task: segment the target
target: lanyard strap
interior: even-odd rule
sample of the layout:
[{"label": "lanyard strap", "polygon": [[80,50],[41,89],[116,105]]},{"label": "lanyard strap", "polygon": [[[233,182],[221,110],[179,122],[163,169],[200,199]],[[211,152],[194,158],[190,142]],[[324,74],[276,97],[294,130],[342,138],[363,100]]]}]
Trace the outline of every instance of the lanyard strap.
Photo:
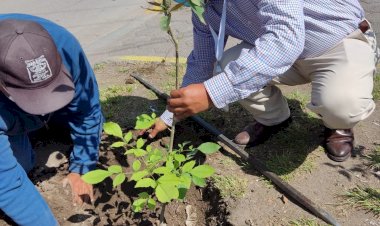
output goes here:
[{"label": "lanyard strap", "polygon": [[209,25],[213,38],[214,38],[215,48],[216,66],[215,72],[218,73],[222,72],[222,70],[220,66],[220,60],[222,59],[224,46],[225,29],[226,19],[226,6],[227,8],[226,0],[223,0],[223,4],[222,15],[219,27],[219,33],[217,34],[213,28]]}]

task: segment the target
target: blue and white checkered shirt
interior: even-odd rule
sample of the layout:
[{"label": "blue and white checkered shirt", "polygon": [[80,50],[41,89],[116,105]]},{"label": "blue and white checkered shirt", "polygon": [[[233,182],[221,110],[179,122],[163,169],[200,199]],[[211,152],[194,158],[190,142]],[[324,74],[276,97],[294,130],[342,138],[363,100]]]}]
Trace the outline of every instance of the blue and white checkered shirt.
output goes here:
[{"label": "blue and white checkered shirt", "polygon": [[[218,31],[223,4],[223,0],[209,0],[205,7],[204,15],[207,25],[202,24],[194,13],[192,19],[194,27],[193,33],[194,37],[194,48],[188,58],[187,69],[182,85],[183,87],[195,83],[204,83],[207,90],[214,104],[218,108],[224,107],[230,103],[243,99],[262,88],[275,77],[280,75],[289,69],[297,59],[316,57],[331,48],[356,29],[358,25],[364,18],[364,11],[357,0],[227,0],[227,15],[225,31],[226,37],[231,36],[253,45],[253,49],[244,49],[241,54],[236,60],[231,62],[225,67],[224,72],[213,76],[213,70],[215,59],[214,41],[208,25],[212,26],[214,30]],[[166,123],[170,125],[172,115],[165,112],[161,117]]]}]

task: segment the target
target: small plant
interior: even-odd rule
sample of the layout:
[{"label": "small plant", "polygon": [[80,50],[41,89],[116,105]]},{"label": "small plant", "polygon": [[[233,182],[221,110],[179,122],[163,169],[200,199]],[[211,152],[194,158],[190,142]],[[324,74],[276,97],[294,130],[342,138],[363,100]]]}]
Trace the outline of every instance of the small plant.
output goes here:
[{"label": "small plant", "polygon": [[[114,165],[110,166],[105,170],[100,169],[89,172],[81,177],[86,182],[92,184],[98,184],[109,176],[113,181],[113,186],[115,187],[126,181],[129,176],[129,180],[136,181],[135,188],[145,188],[148,190],[138,194],[138,198],[133,202],[132,207],[133,211],[139,212],[146,208],[155,209],[157,200],[162,206],[160,217],[160,223],[163,224],[164,220],[163,218],[166,204],[174,200],[183,200],[192,183],[198,186],[202,187],[206,185],[206,178],[210,177],[215,171],[211,166],[204,164],[199,164],[193,159],[196,153],[201,152],[205,154],[210,154],[219,150],[220,146],[210,142],[204,143],[195,148],[187,143],[180,144],[177,149],[173,149],[173,144],[175,132],[175,120],[173,120],[169,146],[165,151],[146,144],[144,139],[139,138],[132,144],[133,135],[131,131],[124,134],[121,128],[117,123],[109,122],[104,124],[104,132],[119,139],[110,146],[113,148],[125,148],[125,154],[134,158],[132,165],[133,172],[129,175],[123,172],[121,165]],[[172,0],[157,0],[149,2],[152,7],[147,10],[163,13],[160,22],[160,26],[170,37],[175,49],[175,88],[178,89],[179,57],[179,52],[178,41],[172,31],[170,25],[172,13],[185,5],[190,7],[203,23],[204,0],[184,0],[178,4],[172,4]],[[157,118],[154,113],[150,115],[145,114],[138,116],[135,129],[146,129],[151,127]]]},{"label": "small plant", "polygon": [[[163,15],[160,20],[160,25],[161,29],[167,33],[170,37],[175,49],[175,89],[179,89],[178,85],[179,67],[180,64],[179,59],[179,46],[178,41],[173,32],[170,25],[172,13],[176,11],[184,6],[189,6],[192,10],[198,17],[201,22],[206,23],[203,16],[204,10],[204,0],[181,0],[179,4],[173,4],[173,0],[156,0],[148,2],[151,6],[151,8],[147,8],[148,11],[157,12],[164,14]],[[171,131],[169,147],[169,151],[172,151],[175,132],[175,120],[173,119],[170,132]]]},{"label": "small plant", "polygon": [[[104,123],[104,130],[106,134],[116,137],[119,140],[111,144],[111,148],[118,148],[122,147],[126,150],[124,154],[130,156],[134,159],[132,165],[133,173],[124,173],[121,165],[113,165],[108,167],[107,170],[98,169],[90,172],[82,176],[83,180],[90,184],[97,184],[109,177],[113,180],[113,187],[118,186],[129,178],[130,181],[136,181],[135,188],[146,188],[147,190],[138,194],[138,198],[132,203],[132,210],[136,212],[140,212],[146,208],[154,210],[158,201],[162,206],[160,218],[162,224],[166,204],[176,200],[184,200],[186,194],[192,183],[203,188],[206,184],[206,178],[210,177],[215,171],[211,166],[204,164],[199,164],[194,160],[194,156],[199,152],[206,154],[210,154],[219,150],[220,145],[210,142],[203,143],[197,147],[194,147],[188,143],[178,145],[178,149],[174,149],[171,151],[158,149],[146,144],[145,140],[141,138],[137,139],[134,145],[132,145],[133,135],[131,131],[123,133],[121,128],[117,123],[111,122]],[[136,125],[135,129],[140,129],[149,128],[154,122],[156,116],[153,112],[151,116],[144,114],[137,117]]]}]

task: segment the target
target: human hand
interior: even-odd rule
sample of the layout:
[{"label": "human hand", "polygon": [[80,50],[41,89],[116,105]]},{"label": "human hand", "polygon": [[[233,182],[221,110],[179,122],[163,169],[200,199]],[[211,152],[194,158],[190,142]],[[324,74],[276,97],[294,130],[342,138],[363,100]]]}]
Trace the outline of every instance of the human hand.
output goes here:
[{"label": "human hand", "polygon": [[147,129],[141,130],[139,132],[140,137],[142,135],[149,130],[150,130],[148,137],[152,139],[153,138],[159,133],[167,129],[169,127],[159,118],[157,118],[154,125],[151,127]]},{"label": "human hand", "polygon": [[70,185],[71,190],[72,194],[72,201],[75,207],[77,204],[82,205],[84,202],[89,204],[93,202],[94,201],[93,190],[93,186],[90,184],[85,183],[81,178],[81,175],[77,173],[69,173],[65,179],[63,181],[63,186],[66,187],[68,186],[66,185]]},{"label": "human hand", "polygon": [[209,96],[205,87],[203,84],[193,84],[186,87],[171,91],[170,96],[167,102],[168,104],[168,110],[173,113],[176,119],[181,120],[185,118],[196,114],[203,111],[207,110],[213,106],[212,100]]}]

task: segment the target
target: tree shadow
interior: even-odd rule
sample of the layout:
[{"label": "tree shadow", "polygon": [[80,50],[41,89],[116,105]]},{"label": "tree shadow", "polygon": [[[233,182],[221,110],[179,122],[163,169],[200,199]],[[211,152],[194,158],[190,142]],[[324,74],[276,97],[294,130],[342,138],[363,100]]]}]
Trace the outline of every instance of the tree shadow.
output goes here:
[{"label": "tree shadow", "polygon": [[[268,169],[279,176],[286,176],[302,166],[310,153],[317,149],[323,141],[323,125],[321,120],[306,110],[305,105],[296,99],[287,99],[291,112],[292,121],[288,127],[271,136],[267,141],[259,145],[244,149],[247,153],[263,162]],[[210,122],[216,128],[232,140],[237,133],[248,124],[254,121],[249,113],[236,104],[231,106],[229,112],[222,112],[214,109],[203,115],[206,121]],[[226,155],[242,166],[244,171],[248,173],[258,175],[255,169],[239,157],[233,154],[226,152],[222,153]]]}]

